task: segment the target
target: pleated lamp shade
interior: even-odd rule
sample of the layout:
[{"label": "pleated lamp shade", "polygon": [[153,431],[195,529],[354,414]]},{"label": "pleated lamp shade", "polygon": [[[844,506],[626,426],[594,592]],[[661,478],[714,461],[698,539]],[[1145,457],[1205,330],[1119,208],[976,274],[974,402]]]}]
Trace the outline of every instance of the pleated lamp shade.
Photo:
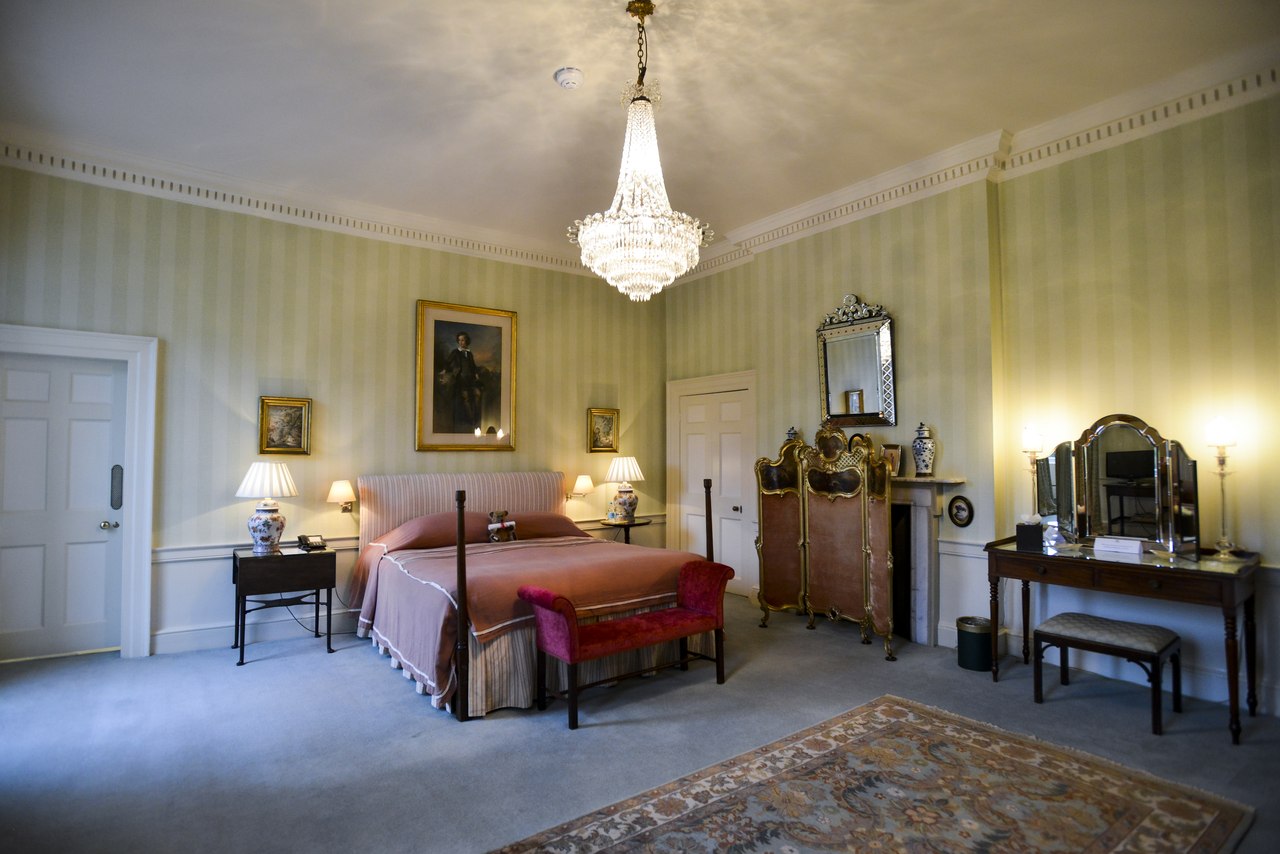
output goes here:
[{"label": "pleated lamp shade", "polygon": [[261,498],[253,514],[248,521],[248,527],[251,534],[255,554],[267,554],[279,551],[279,542],[285,526],[285,517],[280,514],[274,497],[291,497],[299,494],[286,464],[259,461],[252,464],[236,492],[236,498]]},{"label": "pleated lamp shade", "polygon": [[617,483],[627,483],[633,481],[639,482],[645,480],[635,457],[627,456],[620,456],[612,459],[605,481]]}]

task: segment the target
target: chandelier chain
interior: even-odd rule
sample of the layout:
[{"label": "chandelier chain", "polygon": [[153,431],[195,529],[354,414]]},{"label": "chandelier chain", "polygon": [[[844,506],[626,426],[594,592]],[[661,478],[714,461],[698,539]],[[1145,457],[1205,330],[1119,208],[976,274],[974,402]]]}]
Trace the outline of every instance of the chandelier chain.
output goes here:
[{"label": "chandelier chain", "polygon": [[638,35],[637,38],[637,66],[638,70],[637,85],[642,90],[647,70],[647,41],[643,18],[641,18],[637,24]]}]

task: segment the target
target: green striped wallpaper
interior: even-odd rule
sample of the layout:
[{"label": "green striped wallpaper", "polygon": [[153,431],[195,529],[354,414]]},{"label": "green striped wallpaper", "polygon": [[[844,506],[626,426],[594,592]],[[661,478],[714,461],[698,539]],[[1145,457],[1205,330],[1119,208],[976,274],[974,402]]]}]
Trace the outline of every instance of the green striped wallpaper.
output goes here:
[{"label": "green striped wallpaper", "polygon": [[891,442],[908,446],[920,421],[932,426],[939,445],[936,474],[966,478],[965,493],[984,511],[962,535],[978,542],[993,536],[992,387],[990,306],[993,275],[988,251],[987,188],[979,182],[762,252],[754,261],[668,292],[668,377],[675,379],[755,368],[759,383],[758,454],[773,457],[793,424],[811,441],[819,423],[816,330],[824,315],[836,308],[847,293],[884,306],[894,320],[898,425],[866,430],[878,443]]},{"label": "green striped wallpaper", "polygon": [[[1120,410],[1138,415],[1184,443],[1201,462],[1202,531],[1206,542],[1217,538],[1219,504],[1212,455],[1201,439],[1210,415],[1228,413],[1240,428],[1228,498],[1236,541],[1276,559],[1280,530],[1267,524],[1266,501],[1280,475],[1269,432],[1280,420],[1280,291],[1275,254],[1280,243],[1280,99],[1273,98],[995,184],[976,182],[762,252],[752,262],[670,290],[647,305],[632,304],[596,280],[282,224],[0,167],[0,322],[156,336],[162,341],[156,545],[193,545],[241,541],[247,508],[231,495],[255,450],[258,395],[306,396],[315,399],[314,453],[291,464],[304,495],[294,501],[298,524],[335,536],[355,529],[322,502],[330,479],[374,472],[548,467],[603,478],[609,456],[584,453],[584,410],[592,405],[621,407],[623,452],[636,455],[649,478],[637,487],[650,507],[663,503],[663,381],[755,368],[759,378],[758,453],[773,454],[792,424],[811,437],[818,421],[815,326],[848,292],[885,306],[895,319],[899,424],[869,430],[876,440],[908,444],[921,420],[933,427],[939,442],[938,474],[961,476],[978,512],[971,528],[944,528],[944,536],[976,542],[1008,532],[1028,497],[1019,434],[1030,423],[1051,442],[1074,437],[1096,417]],[[514,454],[413,452],[413,304],[419,297],[518,311],[518,449]],[[587,519],[604,509],[599,494],[570,512]]]},{"label": "green striped wallpaper", "polygon": [[1199,463],[1202,541],[1212,544],[1219,534],[1221,504],[1214,451],[1205,444],[1205,427],[1215,414],[1230,416],[1238,431],[1238,446],[1230,452],[1227,505],[1236,541],[1275,562],[1280,555],[1280,531],[1274,523],[1280,464],[1276,438],[1280,410],[1280,99],[1272,98],[1001,184],[1000,191],[1008,364],[1009,404],[997,417],[1011,430],[1032,421],[1053,441],[1073,439],[1098,416],[1123,411],[1145,419],[1167,437],[1180,440]]},{"label": "green striped wallpaper", "polygon": [[[157,337],[161,341],[155,539],[157,547],[244,542],[251,504],[232,495],[257,450],[257,406],[261,394],[313,398],[312,455],[274,458],[288,462],[301,494],[281,504],[292,532],[312,530],[331,536],[355,534],[355,524],[324,502],[330,481],[366,473],[550,468],[603,480],[611,455],[585,453],[585,414],[587,407],[619,407],[622,415],[621,451],[637,457],[648,479],[636,485],[643,503],[656,508],[665,500],[663,394],[664,335],[663,302],[637,306],[593,277],[569,275],[355,237],[178,203],[0,167],[0,322]],[[417,298],[517,311],[517,449],[513,452],[414,452],[414,341]],[[605,490],[568,506],[578,519],[602,516]]]}]

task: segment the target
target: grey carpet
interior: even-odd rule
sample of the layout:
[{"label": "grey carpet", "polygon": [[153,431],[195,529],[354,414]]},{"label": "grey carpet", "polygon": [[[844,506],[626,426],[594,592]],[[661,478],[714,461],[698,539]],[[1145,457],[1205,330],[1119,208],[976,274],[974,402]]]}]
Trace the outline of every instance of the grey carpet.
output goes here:
[{"label": "grey carpet", "polygon": [[1165,736],[1150,735],[1149,695],[1145,687],[1078,672],[1066,689],[1048,668],[1046,704],[1032,703],[1031,668],[1006,657],[1001,681],[958,667],[956,651],[901,643],[896,662],[885,662],[880,644],[862,645],[852,625],[821,622],[814,632],[792,615],[774,614],[769,630],[756,628],[759,612],[738,596],[729,599],[727,683],[717,687],[710,663],[585,693],[580,730],[568,732],[562,702],[544,711],[507,710],[463,725],[431,706],[363,640],[337,637],[333,656],[313,637],[249,645],[246,666],[237,668],[231,648],[131,660],[105,654],[0,666],[0,839],[9,851],[262,851],[483,852],[762,745],[889,692],[1100,756],[1252,805],[1259,811],[1240,852],[1280,851],[1280,787],[1274,786],[1280,759],[1280,722],[1271,717],[1246,718],[1242,745],[1231,747],[1224,706],[1188,698],[1181,716],[1166,709]]}]

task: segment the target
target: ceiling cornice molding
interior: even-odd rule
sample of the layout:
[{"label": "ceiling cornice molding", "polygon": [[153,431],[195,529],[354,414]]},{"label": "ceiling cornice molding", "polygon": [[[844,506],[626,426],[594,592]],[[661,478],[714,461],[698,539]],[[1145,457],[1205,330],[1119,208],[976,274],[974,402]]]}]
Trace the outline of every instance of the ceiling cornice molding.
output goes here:
[{"label": "ceiling cornice molding", "polygon": [[1159,133],[1172,128],[1274,96],[1280,91],[1280,42],[1274,42],[1202,65],[1154,85],[1132,91],[1015,134],[1008,160],[996,180],[1005,180]]},{"label": "ceiling cornice molding", "polygon": [[753,260],[754,253],[867,217],[978,180],[1003,181],[1142,138],[1223,111],[1275,96],[1280,90],[1280,42],[1274,42],[1202,65],[1151,86],[1130,92],[1016,134],[1002,131],[979,138],[735,230],[680,281],[693,281]]},{"label": "ceiling cornice molding", "polygon": [[590,275],[579,259],[567,252],[561,256],[535,248],[522,247],[514,237],[496,232],[460,227],[406,212],[374,207],[344,200],[310,199],[269,185],[240,181],[215,173],[107,151],[78,148],[8,127],[0,127],[0,163],[34,172],[186,203],[283,222],[453,253],[558,271]]},{"label": "ceiling cornice molding", "polygon": [[[995,131],[731,231],[704,252],[696,268],[673,284],[687,283],[753,261],[757,253],[974,182],[1006,180],[1276,95],[1280,90],[1280,42],[1275,42],[1191,69],[1156,85],[1130,92],[1016,134]],[[32,135],[21,129],[0,126],[0,163],[30,171],[181,202],[364,237],[583,276],[591,275],[568,246],[563,254],[525,244],[511,235],[438,221],[407,212],[374,207],[341,199],[307,198],[289,190],[177,165]]]},{"label": "ceiling cornice molding", "polygon": [[756,252],[787,243],[967,184],[990,179],[1000,167],[1008,151],[1009,133],[996,131],[779,213],[727,233],[722,248],[705,255],[697,267],[682,279],[691,281],[751,260]]}]

